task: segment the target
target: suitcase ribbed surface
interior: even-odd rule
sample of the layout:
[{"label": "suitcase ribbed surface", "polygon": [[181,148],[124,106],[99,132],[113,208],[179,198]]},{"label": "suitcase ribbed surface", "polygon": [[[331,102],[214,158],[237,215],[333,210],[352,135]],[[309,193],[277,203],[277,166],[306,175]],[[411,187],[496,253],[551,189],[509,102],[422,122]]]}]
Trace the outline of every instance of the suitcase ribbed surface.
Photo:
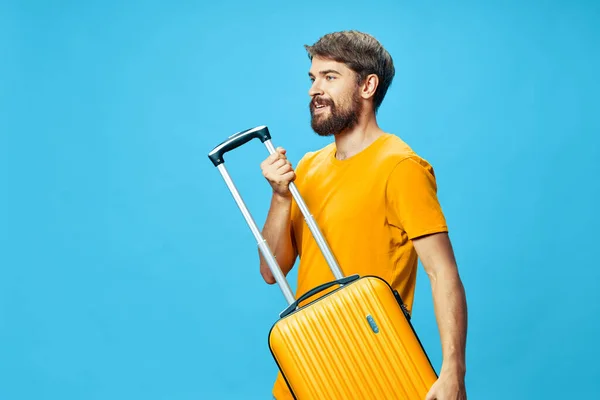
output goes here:
[{"label": "suitcase ribbed surface", "polygon": [[363,277],[277,321],[269,334],[269,345],[277,363],[297,399],[423,399],[437,376],[388,284],[376,277]]}]

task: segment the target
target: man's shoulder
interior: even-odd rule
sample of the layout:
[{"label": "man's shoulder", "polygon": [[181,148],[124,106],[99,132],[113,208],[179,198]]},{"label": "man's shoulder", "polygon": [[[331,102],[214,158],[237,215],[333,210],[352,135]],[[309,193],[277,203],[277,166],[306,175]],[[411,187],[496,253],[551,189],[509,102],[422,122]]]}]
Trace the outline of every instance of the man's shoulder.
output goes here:
[{"label": "man's shoulder", "polygon": [[381,154],[390,157],[395,157],[401,159],[416,156],[418,156],[411,146],[406,142],[399,136],[393,133],[386,132],[383,136],[384,142],[383,146],[381,146]]},{"label": "man's shoulder", "polygon": [[388,145],[384,147],[385,156],[381,158],[386,162],[390,172],[403,177],[412,176],[423,176],[428,175],[435,180],[435,173],[432,163],[423,156],[417,152],[398,136],[392,134],[388,134]]},{"label": "man's shoulder", "polygon": [[383,137],[382,145],[378,149],[376,156],[378,163],[386,169],[392,169],[403,162],[412,161],[424,166],[429,166],[429,162],[418,153],[405,141],[399,136],[395,134],[386,132]]}]

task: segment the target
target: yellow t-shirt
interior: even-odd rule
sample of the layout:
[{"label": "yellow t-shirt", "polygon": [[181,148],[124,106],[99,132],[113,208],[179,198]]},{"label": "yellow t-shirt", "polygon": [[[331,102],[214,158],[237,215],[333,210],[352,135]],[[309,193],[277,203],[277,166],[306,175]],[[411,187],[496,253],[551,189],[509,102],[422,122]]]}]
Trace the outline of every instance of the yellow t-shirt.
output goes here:
[{"label": "yellow t-shirt", "polygon": [[[437,198],[437,187],[433,170],[430,164],[419,156],[400,138],[387,132],[361,152],[345,160],[335,159],[336,147],[333,143],[315,152],[307,153],[296,166],[296,185],[310,211],[328,243],[345,276],[353,274],[380,276],[399,292],[410,313],[412,307],[415,287],[418,258],[410,239],[433,233],[447,231],[446,221]],[[335,279],[298,208],[293,201],[291,212],[293,240],[299,253],[299,260],[296,298],[316,286]],[[278,400],[293,399],[282,376],[279,372],[272,393]],[[308,300],[304,304],[323,295],[325,291]]]}]

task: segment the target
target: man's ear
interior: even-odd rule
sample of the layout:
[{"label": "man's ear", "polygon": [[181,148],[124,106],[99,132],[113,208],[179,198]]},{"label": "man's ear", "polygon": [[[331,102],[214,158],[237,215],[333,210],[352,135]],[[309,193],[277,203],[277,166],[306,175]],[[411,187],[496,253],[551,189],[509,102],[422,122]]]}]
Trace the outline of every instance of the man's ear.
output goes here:
[{"label": "man's ear", "polygon": [[361,86],[360,94],[363,99],[368,99],[373,97],[378,86],[379,82],[378,76],[375,74],[371,74],[366,77]]}]

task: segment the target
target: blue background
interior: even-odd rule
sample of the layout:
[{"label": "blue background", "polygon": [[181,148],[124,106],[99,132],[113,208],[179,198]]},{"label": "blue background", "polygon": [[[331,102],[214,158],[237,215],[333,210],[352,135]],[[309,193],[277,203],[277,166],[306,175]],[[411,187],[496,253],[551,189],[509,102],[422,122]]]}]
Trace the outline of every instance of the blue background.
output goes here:
[{"label": "blue background", "polygon": [[[208,160],[207,153],[230,134],[257,125],[268,124],[276,144],[286,147],[294,164],[306,152],[330,143],[309,130],[308,62],[303,46],[334,30],[359,29],[375,35],[393,55],[398,73],[378,116],[382,128],[399,135],[433,164],[469,302],[468,364],[467,387],[471,399],[591,398],[599,396],[599,271],[597,259],[599,172],[599,8],[598,2],[414,2],[398,1],[356,2],[202,2],[32,1],[2,3],[0,10],[0,168],[2,181],[0,227],[0,399],[267,399],[277,370],[267,348],[267,332],[286,302],[277,287],[264,284],[258,272],[256,244],[218,172]],[[260,227],[264,223],[271,193],[258,168],[267,151],[256,141],[227,156],[227,166]],[[420,269],[413,322],[437,369],[441,356],[428,280]]]}]

